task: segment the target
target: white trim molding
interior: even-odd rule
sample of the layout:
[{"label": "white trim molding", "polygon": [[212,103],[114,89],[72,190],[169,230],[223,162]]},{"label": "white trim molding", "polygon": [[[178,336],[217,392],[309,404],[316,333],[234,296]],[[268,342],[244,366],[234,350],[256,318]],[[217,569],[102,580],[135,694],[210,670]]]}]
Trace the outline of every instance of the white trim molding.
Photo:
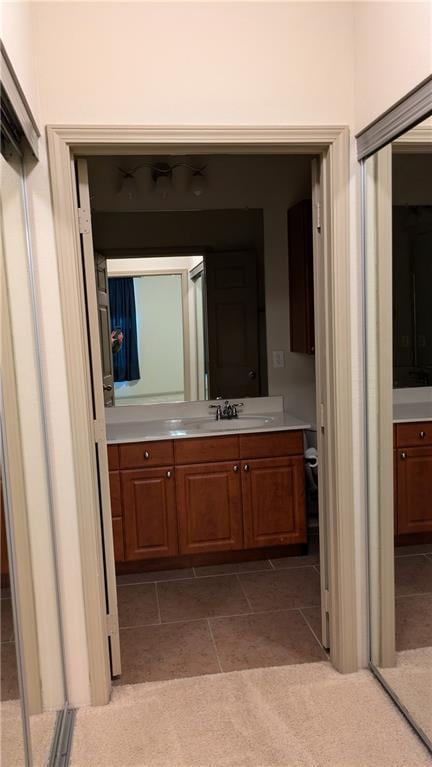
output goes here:
[{"label": "white trim molding", "polygon": [[60,285],[72,431],[78,520],[80,539],[92,704],[102,704],[108,702],[110,691],[109,666],[106,655],[106,629],[100,587],[101,557],[101,537],[91,416],[91,383],[85,319],[80,247],[71,159],[92,154],[177,154],[186,146],[189,154],[234,152],[238,154],[311,154],[320,156],[323,182],[323,213],[321,226],[325,233],[324,266],[326,305],[323,309],[326,328],[327,382],[326,422],[328,451],[325,463],[328,489],[329,568],[331,660],[340,672],[349,672],[358,669],[355,559],[352,408],[350,266],[349,249],[349,132],[345,126],[248,127],[80,126],[49,126],[47,130]]}]

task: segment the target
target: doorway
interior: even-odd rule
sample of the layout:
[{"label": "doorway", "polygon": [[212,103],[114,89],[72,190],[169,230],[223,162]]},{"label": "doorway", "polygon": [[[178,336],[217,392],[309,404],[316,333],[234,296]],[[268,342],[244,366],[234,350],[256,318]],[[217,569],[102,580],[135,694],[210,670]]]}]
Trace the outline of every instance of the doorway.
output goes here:
[{"label": "doorway", "polygon": [[[324,528],[329,534],[328,578],[323,589],[325,610],[329,614],[332,640],[332,660],[340,670],[351,670],[357,666],[356,647],[353,553],[353,521],[346,513],[342,514],[341,501],[352,492],[350,464],[351,456],[349,417],[345,420],[342,437],[340,417],[348,403],[347,414],[351,414],[349,376],[347,371],[342,387],[340,379],[343,358],[348,366],[349,361],[346,352],[349,347],[348,330],[349,324],[336,323],[336,335],[327,333],[328,322],[335,323],[331,312],[335,289],[341,299],[338,303],[339,318],[349,310],[348,295],[343,296],[344,274],[343,258],[333,270],[330,266],[343,237],[346,197],[339,198],[337,203],[331,195],[330,178],[335,185],[338,181],[335,172],[346,168],[346,134],[336,131],[330,132],[325,141],[332,151],[323,151],[309,137],[303,145],[308,152],[319,153],[320,159],[315,177],[315,190],[323,199],[316,199],[314,211],[314,225],[315,239],[324,257],[318,265],[318,271],[322,270],[318,284],[316,307],[326,321],[319,324],[322,339],[317,338],[319,393],[318,441],[326,440],[326,449],[320,452],[324,457],[321,490],[332,502],[325,504],[329,517]],[[73,179],[66,170],[65,159],[70,156],[71,146],[66,129],[51,129],[50,134],[51,155],[54,166],[53,177],[62,184],[73,187]],[[97,469],[90,439],[87,443],[88,464],[85,468],[83,454],[76,458],[89,480]],[[289,144],[296,144],[294,151],[301,151],[302,144],[297,133],[286,130],[284,138],[278,140],[278,151],[285,150]],[[74,412],[73,424],[75,437],[81,440],[86,431],[85,424],[88,414]],[[89,229],[88,212],[80,200],[81,236],[85,236]],[[101,671],[101,692],[104,678],[106,689],[106,661],[94,655],[92,659]],[[84,320],[83,304],[68,300],[72,314]],[[74,227],[69,232],[62,228],[66,250],[74,241]],[[65,253],[60,242],[60,268],[64,279],[68,270],[64,257]],[[339,357],[337,366],[333,360],[338,342],[345,349],[345,357]],[[100,424],[96,416],[94,430],[103,449],[103,437]],[[258,138],[254,151],[258,154],[260,141],[271,143],[272,136]],[[55,206],[64,204],[64,196],[55,193]],[[75,215],[72,205],[66,214],[72,224]],[[98,514],[96,513],[91,524],[96,534],[98,525]],[[331,481],[337,468],[349,469],[338,473],[338,482]],[[95,558],[95,546],[87,558],[89,566]],[[171,152],[179,152],[179,145],[171,141]],[[94,638],[101,636],[100,627],[95,626]],[[86,142],[84,134],[81,138],[81,155]],[[145,148],[145,136],[140,150],[149,153],[149,147]],[[339,392],[336,398],[327,395],[330,390]],[[85,358],[83,345],[80,350],[82,362]],[[76,134],[73,152],[77,153]],[[213,142],[212,150],[221,151]],[[340,524],[331,525],[331,517]],[[91,656],[94,648],[90,645],[89,649]],[[104,553],[100,550],[97,556],[101,557]],[[340,631],[343,624],[347,630]],[[92,589],[87,582],[86,588]],[[88,382],[85,386],[88,393]],[[345,577],[341,579],[341,571]]]}]

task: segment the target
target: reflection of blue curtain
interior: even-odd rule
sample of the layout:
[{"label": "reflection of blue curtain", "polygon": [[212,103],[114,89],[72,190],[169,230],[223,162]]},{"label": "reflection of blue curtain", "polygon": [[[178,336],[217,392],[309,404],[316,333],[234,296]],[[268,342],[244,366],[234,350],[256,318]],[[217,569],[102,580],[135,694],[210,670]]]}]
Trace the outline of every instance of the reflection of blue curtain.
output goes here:
[{"label": "reflection of blue curtain", "polygon": [[131,381],[140,379],[140,374],[138,358],[136,312],[134,286],[133,277],[120,278],[109,278],[109,294],[111,325],[111,330],[122,329],[124,336],[122,347],[113,357],[113,365],[114,381]]}]

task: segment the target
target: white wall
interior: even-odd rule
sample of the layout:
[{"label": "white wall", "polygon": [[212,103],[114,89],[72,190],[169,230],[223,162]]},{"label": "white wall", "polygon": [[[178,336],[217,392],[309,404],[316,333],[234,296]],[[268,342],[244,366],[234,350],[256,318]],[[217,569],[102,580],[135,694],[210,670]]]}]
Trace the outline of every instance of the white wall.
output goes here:
[{"label": "white wall", "polygon": [[426,0],[422,2],[354,2],[355,66],[355,103],[356,109],[355,126],[357,131],[365,127],[432,73],[432,0]]}]

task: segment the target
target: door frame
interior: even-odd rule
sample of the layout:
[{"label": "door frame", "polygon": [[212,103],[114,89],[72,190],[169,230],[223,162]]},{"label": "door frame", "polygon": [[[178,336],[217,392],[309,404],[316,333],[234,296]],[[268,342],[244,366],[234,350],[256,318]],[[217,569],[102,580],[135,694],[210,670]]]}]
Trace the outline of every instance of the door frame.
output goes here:
[{"label": "door frame", "polygon": [[318,352],[326,362],[326,402],[321,404],[318,429],[326,432],[325,484],[329,532],[328,551],[328,603],[331,644],[330,657],[335,668],[344,673],[358,670],[358,657],[355,528],[354,510],[356,503],[353,481],[353,413],[351,319],[349,239],[349,192],[350,178],[349,131],[346,126],[246,127],[47,126],[47,134],[67,373],[79,531],[92,704],[108,703],[111,686],[106,648],[107,643],[105,609],[100,590],[102,559],[100,518],[95,492],[97,477],[94,456],[94,435],[91,411],[91,384],[87,336],[84,321],[84,292],[78,219],[74,194],[73,159],[90,155],[175,154],[186,150],[188,154],[309,154],[321,157],[323,206],[320,215],[320,245],[326,276],[322,286],[322,319],[326,329],[325,345]]}]

